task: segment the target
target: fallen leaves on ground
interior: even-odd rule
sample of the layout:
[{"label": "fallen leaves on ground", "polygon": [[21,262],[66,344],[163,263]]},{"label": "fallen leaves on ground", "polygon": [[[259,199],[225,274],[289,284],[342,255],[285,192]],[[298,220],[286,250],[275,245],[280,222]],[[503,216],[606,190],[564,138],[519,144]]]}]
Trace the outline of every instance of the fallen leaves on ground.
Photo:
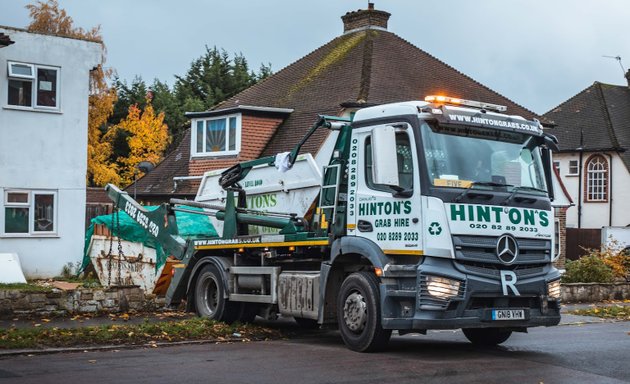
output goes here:
[{"label": "fallen leaves on ground", "polygon": [[282,338],[280,331],[249,324],[242,325],[237,323],[231,325],[207,319],[195,318],[158,322],[152,322],[146,321],[140,324],[111,324],[107,325],[73,328],[51,328],[41,327],[41,324],[35,324],[34,328],[18,329],[14,328],[6,329],[0,329],[0,349],[59,347],[95,345],[146,344],[157,348],[158,343],[178,341],[197,340],[203,340],[223,342],[230,341],[243,342]]},{"label": "fallen leaves on ground", "polygon": [[571,314],[585,316],[594,316],[602,318],[619,320],[623,320],[630,321],[630,306],[618,305],[610,305],[608,306],[594,306],[590,308],[586,309],[580,309],[568,312]]}]

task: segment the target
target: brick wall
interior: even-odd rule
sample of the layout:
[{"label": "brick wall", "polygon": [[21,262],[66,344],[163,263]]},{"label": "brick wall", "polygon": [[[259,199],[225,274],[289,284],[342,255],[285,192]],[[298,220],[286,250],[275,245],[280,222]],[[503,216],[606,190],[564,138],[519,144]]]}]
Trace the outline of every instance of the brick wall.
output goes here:
[{"label": "brick wall", "polygon": [[560,251],[560,255],[555,263],[554,263],[556,267],[560,269],[564,269],[566,260],[566,215],[567,207],[561,208],[555,208],[555,216],[559,223],[559,235]]},{"label": "brick wall", "polygon": [[573,283],[571,284],[562,284],[561,295],[561,299],[563,303],[595,303],[605,301],[619,300],[618,301],[630,299],[630,284],[626,283],[612,283],[608,284],[596,283]]},{"label": "brick wall", "polygon": [[136,287],[126,287],[124,288],[98,288],[92,289],[84,288],[68,291],[53,288],[46,292],[35,292],[15,290],[0,290],[0,317],[9,318],[16,316],[47,315],[55,315],[60,316],[81,313],[108,313],[125,312],[130,310],[141,311],[154,310],[164,306],[164,298],[160,298],[153,295],[145,295],[144,291]]},{"label": "brick wall", "polygon": [[381,27],[382,28],[387,29],[388,20],[391,14],[383,11],[374,10],[372,4],[369,10],[360,10],[346,13],[345,15],[341,17],[344,25],[344,32],[354,30],[360,28],[371,26]]}]

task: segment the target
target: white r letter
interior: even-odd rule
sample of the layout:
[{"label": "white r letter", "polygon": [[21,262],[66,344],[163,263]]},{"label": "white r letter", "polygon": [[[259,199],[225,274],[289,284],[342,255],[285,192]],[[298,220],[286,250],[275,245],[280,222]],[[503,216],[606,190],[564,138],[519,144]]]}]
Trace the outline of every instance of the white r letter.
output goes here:
[{"label": "white r letter", "polygon": [[508,286],[516,296],[520,296],[520,294],[515,286],[517,279],[516,275],[513,271],[509,271],[502,270],[500,273],[502,287],[503,295],[508,295]]}]

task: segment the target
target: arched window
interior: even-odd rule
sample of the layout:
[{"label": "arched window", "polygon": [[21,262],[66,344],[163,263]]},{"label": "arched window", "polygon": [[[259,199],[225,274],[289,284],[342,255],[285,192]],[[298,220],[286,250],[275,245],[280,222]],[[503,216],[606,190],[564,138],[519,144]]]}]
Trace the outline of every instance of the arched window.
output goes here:
[{"label": "arched window", "polygon": [[605,158],[600,155],[594,155],[588,160],[586,168],[587,169],[586,176],[586,201],[597,202],[606,202],[608,199],[608,164]]}]

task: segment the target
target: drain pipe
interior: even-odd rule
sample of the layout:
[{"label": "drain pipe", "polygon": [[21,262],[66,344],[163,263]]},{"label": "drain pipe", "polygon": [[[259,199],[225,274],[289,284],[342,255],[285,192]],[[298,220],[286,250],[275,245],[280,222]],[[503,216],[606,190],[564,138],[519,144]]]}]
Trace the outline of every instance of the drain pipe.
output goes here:
[{"label": "drain pipe", "polygon": [[609,203],[609,226],[612,226],[613,201],[613,159],[611,154],[610,153],[606,153],[606,154],[609,158],[609,187],[608,191]]},{"label": "drain pipe", "polygon": [[582,183],[583,161],[583,149],[581,146],[578,148],[579,152],[579,156],[578,187],[578,194],[577,198],[578,202],[578,229],[582,228],[581,227],[582,209]]}]

